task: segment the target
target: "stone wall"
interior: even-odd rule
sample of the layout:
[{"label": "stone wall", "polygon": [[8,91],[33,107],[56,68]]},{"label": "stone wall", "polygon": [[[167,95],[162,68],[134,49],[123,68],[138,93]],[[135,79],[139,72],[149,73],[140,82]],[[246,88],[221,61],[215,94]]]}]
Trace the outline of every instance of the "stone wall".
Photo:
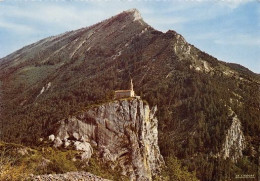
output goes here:
[{"label": "stone wall", "polygon": [[115,91],[115,99],[125,98],[129,97],[133,97],[134,95],[134,91],[130,90],[123,90],[121,91]]}]

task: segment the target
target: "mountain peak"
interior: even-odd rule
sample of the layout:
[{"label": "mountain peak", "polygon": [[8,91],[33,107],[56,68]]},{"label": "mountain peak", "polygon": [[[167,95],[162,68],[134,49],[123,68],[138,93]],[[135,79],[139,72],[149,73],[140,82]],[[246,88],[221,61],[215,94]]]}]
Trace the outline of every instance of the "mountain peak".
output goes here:
[{"label": "mountain peak", "polygon": [[142,23],[143,19],[140,12],[135,8],[131,9],[130,9],[122,12],[115,16],[116,17],[122,17],[122,16],[127,18],[128,20],[135,21],[141,21]]},{"label": "mountain peak", "polygon": [[141,20],[142,20],[142,17],[139,11],[135,8],[131,9],[130,9],[126,11],[123,12],[131,14],[134,18],[134,21]]}]

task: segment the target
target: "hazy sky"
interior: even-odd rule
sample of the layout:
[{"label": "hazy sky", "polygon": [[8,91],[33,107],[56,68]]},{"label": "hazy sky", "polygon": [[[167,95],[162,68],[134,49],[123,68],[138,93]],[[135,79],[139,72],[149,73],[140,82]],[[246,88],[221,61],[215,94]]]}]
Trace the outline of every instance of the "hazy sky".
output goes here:
[{"label": "hazy sky", "polygon": [[158,30],[165,32],[170,29],[174,30],[183,35],[186,40],[200,49],[223,61],[238,63],[257,73],[260,73],[260,0],[197,0],[120,0],[88,0],[15,0],[0,0],[0,57],[3,57],[24,46],[46,37],[59,34],[68,31],[88,26],[128,9],[137,8],[146,22]]}]

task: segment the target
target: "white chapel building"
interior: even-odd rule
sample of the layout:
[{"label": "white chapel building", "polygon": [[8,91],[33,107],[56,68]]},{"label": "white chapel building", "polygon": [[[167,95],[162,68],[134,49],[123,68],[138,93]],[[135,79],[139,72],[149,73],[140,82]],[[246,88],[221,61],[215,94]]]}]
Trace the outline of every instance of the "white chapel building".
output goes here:
[{"label": "white chapel building", "polygon": [[133,89],[133,83],[131,78],[131,85],[130,90],[117,90],[115,91],[115,95],[114,99],[117,99],[131,97],[135,97],[135,93]]}]

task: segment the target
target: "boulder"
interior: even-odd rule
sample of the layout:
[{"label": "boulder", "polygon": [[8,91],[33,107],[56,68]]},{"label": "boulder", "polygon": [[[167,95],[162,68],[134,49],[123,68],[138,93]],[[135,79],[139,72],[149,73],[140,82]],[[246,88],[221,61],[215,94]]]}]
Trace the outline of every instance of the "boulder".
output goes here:
[{"label": "boulder", "polygon": [[89,143],[88,142],[84,142],[76,141],[74,144],[76,150],[81,151],[83,151],[83,153],[81,153],[81,158],[82,160],[86,160],[90,159],[93,153],[93,149]]},{"label": "boulder", "polygon": [[56,139],[55,137],[54,143],[54,147],[56,147],[56,148],[61,146],[63,144],[62,140],[58,137]]},{"label": "boulder", "polygon": [[81,160],[89,160],[91,158],[92,154],[90,151],[86,151],[82,153],[81,156]]},{"label": "boulder", "polygon": [[25,148],[21,148],[16,151],[23,156],[26,155],[28,155],[28,150]]},{"label": "boulder", "polygon": [[52,133],[51,136],[50,134],[48,138],[49,140],[49,141],[53,142],[55,139],[55,137]]},{"label": "boulder", "polygon": [[90,142],[93,147],[97,147],[98,146],[97,143],[93,140],[90,141]]},{"label": "boulder", "polygon": [[64,147],[66,148],[71,145],[71,141],[69,140],[64,140]]},{"label": "boulder", "polygon": [[75,140],[79,140],[80,138],[79,134],[75,132],[72,134],[72,135]]},{"label": "boulder", "polygon": [[93,151],[93,150],[91,146],[88,142],[84,142],[76,141],[74,144],[76,150],[83,151],[89,151],[89,149],[92,153]]}]

